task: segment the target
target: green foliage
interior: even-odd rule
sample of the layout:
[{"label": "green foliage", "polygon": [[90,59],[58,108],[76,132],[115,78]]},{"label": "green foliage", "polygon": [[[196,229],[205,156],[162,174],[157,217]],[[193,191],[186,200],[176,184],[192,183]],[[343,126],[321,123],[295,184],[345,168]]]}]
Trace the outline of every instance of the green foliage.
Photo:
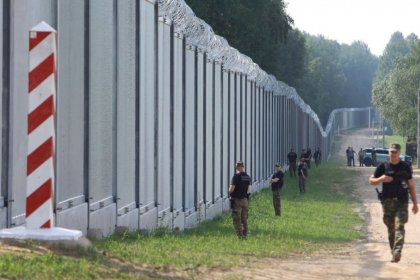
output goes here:
[{"label": "green foliage", "polygon": [[377,65],[377,58],[372,54],[365,43],[358,41],[350,45],[340,44],[336,41],[327,39],[322,36],[313,36],[305,33],[306,43],[305,72],[297,87],[298,92],[319,116],[322,123],[326,124],[330,113],[334,108],[351,107],[364,107],[369,106],[371,98],[371,87],[373,78]]},{"label": "green foliage", "polygon": [[293,19],[285,12],[285,0],[205,0],[186,0],[197,16],[203,19],[210,24],[215,32],[228,40],[229,44],[250,57],[263,69],[289,85],[296,88],[299,94],[319,116],[321,121],[325,125],[331,111],[336,108],[345,107],[364,107],[370,105],[372,81],[377,65],[377,59],[363,42],[355,42],[349,46],[339,44],[335,41],[326,39],[321,36],[312,36],[303,33],[297,29],[292,29]]},{"label": "green foliage", "polygon": [[[373,89],[373,102],[379,111],[387,120],[395,132],[403,136],[411,136],[416,135],[417,127],[417,95],[420,83],[420,42],[418,39],[416,43],[412,43],[414,36],[404,45],[411,46],[410,52],[405,55],[401,54],[399,57],[395,56],[394,67],[380,80],[376,80]],[[389,42],[393,44],[395,42]]]},{"label": "green foliage", "polygon": [[263,69],[271,74],[275,75],[278,79],[292,85],[299,75],[301,75],[303,70],[304,44],[304,39],[301,33],[297,31],[292,31],[293,19],[285,12],[285,2],[282,0],[231,0],[227,1],[223,0],[186,0],[187,4],[192,8],[196,15],[206,21],[213,29],[215,33],[226,38],[231,46],[250,57]]}]

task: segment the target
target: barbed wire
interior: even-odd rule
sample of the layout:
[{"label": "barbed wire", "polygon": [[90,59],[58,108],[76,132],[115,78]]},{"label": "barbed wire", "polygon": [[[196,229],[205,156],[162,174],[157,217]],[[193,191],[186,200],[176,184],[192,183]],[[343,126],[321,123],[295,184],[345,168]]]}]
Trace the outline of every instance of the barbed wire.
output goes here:
[{"label": "barbed wire", "polygon": [[[323,137],[327,137],[333,127],[335,116],[341,110],[352,110],[350,109],[337,109],[332,111],[324,131],[318,116],[312,109],[299,95],[294,88],[289,86],[285,83],[277,80],[275,76],[267,73],[263,70],[249,57],[241,53],[236,49],[230,46],[226,39],[215,34],[212,28],[203,20],[195,16],[191,8],[186,4],[184,0],[158,0],[158,16],[165,18],[171,22],[174,26],[174,32],[183,35],[187,43],[197,47],[200,51],[205,52],[209,60],[218,62],[222,64],[223,69],[246,75],[249,80],[254,81],[259,86],[263,87],[267,91],[272,92],[277,95],[281,95],[293,100],[298,107],[312,118],[319,128]],[[366,110],[366,108],[361,108],[361,110]]]}]

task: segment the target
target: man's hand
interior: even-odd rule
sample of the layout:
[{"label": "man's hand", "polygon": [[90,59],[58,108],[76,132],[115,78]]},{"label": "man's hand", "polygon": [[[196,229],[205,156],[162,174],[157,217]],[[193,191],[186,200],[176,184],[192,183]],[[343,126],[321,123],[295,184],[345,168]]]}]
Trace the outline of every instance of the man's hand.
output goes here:
[{"label": "man's hand", "polygon": [[380,177],[378,178],[380,179],[382,183],[389,183],[393,181],[393,177],[385,175],[383,175]]},{"label": "man's hand", "polygon": [[413,214],[416,214],[418,211],[418,207],[417,203],[414,203],[412,209]]},{"label": "man's hand", "polygon": [[272,179],[272,182],[275,183],[279,181],[279,178],[276,178]]}]

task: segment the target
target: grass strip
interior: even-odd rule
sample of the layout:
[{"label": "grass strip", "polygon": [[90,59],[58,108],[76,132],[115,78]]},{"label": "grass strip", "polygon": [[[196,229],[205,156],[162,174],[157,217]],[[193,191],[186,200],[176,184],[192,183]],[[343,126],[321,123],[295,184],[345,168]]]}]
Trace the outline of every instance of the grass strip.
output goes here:
[{"label": "grass strip", "polygon": [[249,240],[238,240],[234,233],[230,213],[226,213],[211,221],[207,221],[194,229],[186,230],[181,234],[174,234],[162,229],[150,234],[131,233],[112,237],[96,242],[96,246],[112,255],[138,263],[144,263],[153,265],[178,267],[183,269],[204,266],[231,267],[247,261],[254,257],[281,257],[293,252],[309,252],[325,248],[331,248],[359,238],[361,234],[355,229],[362,222],[359,216],[352,209],[355,205],[355,200],[351,197],[352,187],[352,178],[358,175],[358,171],[339,168],[333,163],[324,163],[318,168],[312,167],[307,185],[307,194],[299,194],[297,179],[286,176],[285,185],[282,196],[282,218],[275,217],[272,202],[271,189],[266,189],[259,193],[252,196],[250,203],[249,222]]}]

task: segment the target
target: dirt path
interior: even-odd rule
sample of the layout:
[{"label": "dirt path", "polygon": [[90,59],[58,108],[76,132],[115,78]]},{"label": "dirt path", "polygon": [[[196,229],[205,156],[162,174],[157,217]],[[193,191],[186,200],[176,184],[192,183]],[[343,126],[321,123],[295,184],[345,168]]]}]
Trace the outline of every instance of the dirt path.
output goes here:
[{"label": "dirt path", "polygon": [[[215,271],[210,271],[207,279],[327,279],[420,279],[420,213],[415,216],[410,213],[409,221],[406,227],[406,239],[401,261],[397,264],[390,262],[391,256],[388,244],[386,229],[382,221],[382,211],[381,206],[377,199],[375,189],[368,185],[368,178],[374,171],[374,167],[347,167],[344,157],[346,146],[352,146],[355,150],[374,145],[368,129],[349,132],[342,138],[340,151],[343,156],[343,168],[358,168],[362,173],[354,183],[356,193],[362,200],[362,207],[358,210],[365,220],[365,229],[367,233],[367,238],[351,247],[331,252],[325,252],[305,257],[298,256],[287,259],[277,259],[263,260],[249,268],[241,268],[241,270]],[[415,184],[419,193],[420,179],[420,170],[415,170]]]}]

